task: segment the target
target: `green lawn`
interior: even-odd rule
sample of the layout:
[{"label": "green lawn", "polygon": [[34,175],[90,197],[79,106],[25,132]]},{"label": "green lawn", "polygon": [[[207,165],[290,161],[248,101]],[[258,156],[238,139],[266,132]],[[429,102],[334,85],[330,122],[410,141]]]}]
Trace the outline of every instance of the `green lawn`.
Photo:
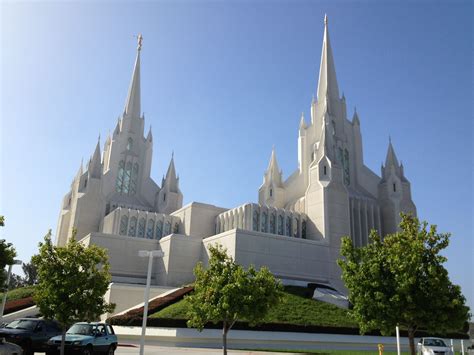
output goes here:
[{"label": "green lawn", "polygon": [[[23,287],[8,291],[7,296],[7,301],[11,301],[28,297],[32,296],[34,292],[35,287],[33,286],[29,286],[27,287]],[[3,293],[0,293],[0,300],[3,299]]]},{"label": "green lawn", "polygon": [[[357,328],[357,324],[352,320],[348,316],[347,310],[342,309],[333,305],[311,299],[307,289],[299,287],[286,287],[282,301],[277,305],[271,309],[269,313],[263,321],[265,323],[284,323],[302,325],[330,326],[343,327],[352,327]],[[151,316],[153,318],[162,318],[187,319],[186,314],[189,306],[185,299],[167,307]]]}]

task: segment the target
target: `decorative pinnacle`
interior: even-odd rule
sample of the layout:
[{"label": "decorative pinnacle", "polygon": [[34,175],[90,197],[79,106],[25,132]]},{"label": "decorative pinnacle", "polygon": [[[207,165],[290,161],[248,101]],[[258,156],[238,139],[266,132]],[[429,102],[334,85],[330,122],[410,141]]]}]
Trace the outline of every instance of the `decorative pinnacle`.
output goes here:
[{"label": "decorative pinnacle", "polygon": [[137,37],[137,44],[138,42],[137,49],[139,51],[141,51],[143,38],[142,34],[139,34],[135,37]]},{"label": "decorative pinnacle", "polygon": [[324,23],[327,27],[328,21],[328,19],[327,14],[325,14],[324,19]]}]

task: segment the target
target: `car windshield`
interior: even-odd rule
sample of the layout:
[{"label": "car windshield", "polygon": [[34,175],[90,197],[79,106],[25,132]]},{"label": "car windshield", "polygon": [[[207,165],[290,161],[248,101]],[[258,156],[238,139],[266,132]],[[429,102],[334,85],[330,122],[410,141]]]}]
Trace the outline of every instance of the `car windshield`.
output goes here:
[{"label": "car windshield", "polygon": [[6,325],[6,328],[12,329],[16,329],[33,330],[35,329],[38,323],[37,321],[33,320],[26,320],[20,319],[18,320],[12,321],[12,322]]},{"label": "car windshield", "polygon": [[86,335],[93,335],[93,326],[89,324],[75,324],[65,333],[69,334]]},{"label": "car windshield", "polygon": [[443,340],[439,339],[426,339],[425,338],[424,345],[427,346],[445,347],[446,347],[446,345]]}]

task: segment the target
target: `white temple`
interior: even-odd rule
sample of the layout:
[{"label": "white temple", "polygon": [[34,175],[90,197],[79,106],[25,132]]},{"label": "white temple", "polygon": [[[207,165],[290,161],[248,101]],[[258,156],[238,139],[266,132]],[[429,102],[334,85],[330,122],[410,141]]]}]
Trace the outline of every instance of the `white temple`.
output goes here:
[{"label": "white temple", "polygon": [[336,263],[339,255],[341,237],[350,235],[356,245],[366,245],[370,230],[375,229],[384,234],[396,231],[401,211],[417,214],[411,197],[410,184],[390,142],[385,163],[379,176],[364,165],[360,121],[356,111],[350,120],[347,116],[345,96],[340,96],[326,18],[325,22],[317,97],[311,103],[309,123],[302,115],[297,127],[298,163],[296,170],[285,180],[278,165],[275,150],[272,151],[269,164],[258,192],[258,203],[249,203],[230,209],[194,202],[182,207],[183,196],[172,157],[165,177],[159,186],[151,177],[153,138],[151,130],[144,136],[144,116],[141,111],[140,92],[140,71],[141,37],[124,110],[111,135],[106,139],[102,154],[99,141],[85,170],[81,165],[62,203],[57,232],[57,245],[65,245],[73,235],[73,229],[77,230],[76,238],[86,244],[94,244],[106,248],[109,254],[113,283],[118,284],[143,284],[146,277],[146,261],[138,256],[138,250],[163,250],[165,257],[156,261],[152,276],[153,284],[163,286],[178,286],[194,281],[193,269],[198,261],[206,261],[208,244],[221,243],[236,261],[243,265],[267,266],[276,277],[286,280],[320,284],[344,292],[340,270]]}]

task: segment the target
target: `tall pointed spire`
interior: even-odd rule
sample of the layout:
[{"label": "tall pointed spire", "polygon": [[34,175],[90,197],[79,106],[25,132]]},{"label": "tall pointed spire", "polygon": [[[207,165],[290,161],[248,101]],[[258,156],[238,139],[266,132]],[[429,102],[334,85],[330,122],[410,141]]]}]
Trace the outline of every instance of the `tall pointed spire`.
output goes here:
[{"label": "tall pointed spire", "polygon": [[325,26],[324,31],[322,51],[320,67],[318,86],[317,93],[317,98],[319,102],[327,97],[330,99],[339,99],[339,92],[336,75],[334,62],[332,50],[330,43],[329,35],[328,30],[328,20],[327,15],[325,15],[324,22]]},{"label": "tall pointed spire", "polygon": [[275,149],[273,145],[271,155],[269,163],[267,169],[265,173],[265,179],[268,181],[272,181],[278,186],[280,186],[282,182],[282,173],[279,167],[277,160]]},{"label": "tall pointed spire", "polygon": [[96,178],[100,178],[101,176],[101,162],[100,141],[100,136],[97,142],[97,144],[89,165],[89,173],[90,177]]},{"label": "tall pointed spire", "polygon": [[124,110],[125,115],[136,117],[140,117],[141,111],[140,83],[140,55],[142,44],[143,37],[139,33],[138,38],[137,54],[132,76]]},{"label": "tall pointed spire", "polygon": [[171,158],[167,172],[163,182],[163,186],[161,187],[164,187],[164,185],[167,185],[168,189],[173,192],[178,192],[179,190],[179,179],[177,178],[174,161],[174,153],[173,153]]},{"label": "tall pointed spire", "polygon": [[392,166],[393,166],[397,169],[399,168],[399,164],[394,149],[392,145],[391,138],[389,138],[389,144],[387,153],[386,158],[385,164],[385,168]]}]

